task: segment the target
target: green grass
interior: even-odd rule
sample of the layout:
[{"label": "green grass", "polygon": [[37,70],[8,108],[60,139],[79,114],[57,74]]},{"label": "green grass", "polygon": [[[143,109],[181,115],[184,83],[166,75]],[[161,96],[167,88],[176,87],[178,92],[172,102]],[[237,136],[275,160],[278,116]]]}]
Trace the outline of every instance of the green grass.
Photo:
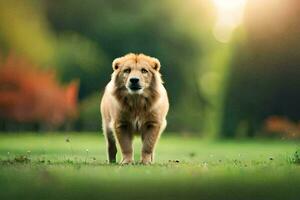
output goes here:
[{"label": "green grass", "polygon": [[[106,163],[105,143],[102,134],[74,134],[58,133],[56,134],[12,134],[0,135],[0,199],[133,199],[299,199],[300,193],[300,165],[292,162],[292,157],[299,146],[295,143],[283,141],[204,141],[196,137],[182,137],[170,136],[166,132],[162,137],[158,145],[156,156],[156,163],[150,166],[145,166],[136,164],[128,166],[110,165]],[[139,160],[140,143],[137,137],[135,143],[136,154],[135,159]],[[68,137],[70,142],[65,142]]]}]

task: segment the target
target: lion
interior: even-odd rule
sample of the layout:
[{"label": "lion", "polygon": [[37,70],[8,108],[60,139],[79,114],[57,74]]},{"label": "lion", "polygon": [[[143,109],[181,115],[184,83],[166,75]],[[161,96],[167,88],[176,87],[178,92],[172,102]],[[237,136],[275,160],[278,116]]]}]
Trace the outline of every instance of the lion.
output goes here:
[{"label": "lion", "polygon": [[100,107],[102,118],[102,125],[107,144],[107,153],[109,163],[115,163],[117,151],[116,140],[121,150],[122,156],[121,164],[129,164],[134,162],[133,151],[133,139],[135,134],[140,135],[142,141],[141,158],[140,162],[143,164],[150,164],[154,162],[154,152],[156,144],[161,134],[166,127],[167,123],[166,118],[169,108],[169,104],[167,92],[164,86],[161,78],[160,69],[161,65],[158,59],[142,54],[135,54],[131,53],[115,59],[112,64],[113,72],[110,81],[105,88]]}]

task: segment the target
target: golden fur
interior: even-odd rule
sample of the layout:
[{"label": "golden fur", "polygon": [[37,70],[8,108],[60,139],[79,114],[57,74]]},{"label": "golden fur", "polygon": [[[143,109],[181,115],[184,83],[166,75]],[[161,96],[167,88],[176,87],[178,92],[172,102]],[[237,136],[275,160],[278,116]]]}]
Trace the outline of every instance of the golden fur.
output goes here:
[{"label": "golden fur", "polygon": [[[112,65],[113,69],[111,80],[107,85],[101,103],[101,108],[103,131],[107,141],[108,155],[109,162],[115,162],[117,150],[115,141],[117,140],[122,153],[122,164],[133,163],[133,151],[132,142],[134,134],[140,134],[142,139],[142,146],[141,163],[146,164],[153,162],[153,156],[155,145],[160,135],[166,126],[166,117],[169,107],[167,93],[162,83],[161,77],[159,72],[160,68],[160,62],[155,58],[147,56],[143,54],[133,54],[131,53],[114,60]],[[139,90],[132,90],[130,84],[132,78],[139,78]]]}]

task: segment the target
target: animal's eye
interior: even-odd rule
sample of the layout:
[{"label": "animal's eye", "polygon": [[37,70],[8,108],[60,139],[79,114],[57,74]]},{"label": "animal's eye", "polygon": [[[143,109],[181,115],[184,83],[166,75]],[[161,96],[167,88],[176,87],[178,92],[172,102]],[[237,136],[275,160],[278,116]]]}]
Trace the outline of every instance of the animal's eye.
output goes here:
[{"label": "animal's eye", "polygon": [[130,73],[131,71],[131,69],[129,68],[126,69],[122,72],[126,73]]},{"label": "animal's eye", "polygon": [[141,71],[143,73],[148,73],[148,71],[147,70],[143,68]]}]

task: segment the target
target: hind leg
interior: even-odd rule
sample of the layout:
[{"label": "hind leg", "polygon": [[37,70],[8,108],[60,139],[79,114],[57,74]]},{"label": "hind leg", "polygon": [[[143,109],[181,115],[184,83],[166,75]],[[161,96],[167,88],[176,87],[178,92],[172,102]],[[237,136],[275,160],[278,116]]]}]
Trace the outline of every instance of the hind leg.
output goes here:
[{"label": "hind leg", "polygon": [[113,133],[110,129],[106,129],[104,132],[106,138],[107,146],[107,150],[108,162],[111,163],[116,163],[116,158],[117,150],[115,138]]}]

